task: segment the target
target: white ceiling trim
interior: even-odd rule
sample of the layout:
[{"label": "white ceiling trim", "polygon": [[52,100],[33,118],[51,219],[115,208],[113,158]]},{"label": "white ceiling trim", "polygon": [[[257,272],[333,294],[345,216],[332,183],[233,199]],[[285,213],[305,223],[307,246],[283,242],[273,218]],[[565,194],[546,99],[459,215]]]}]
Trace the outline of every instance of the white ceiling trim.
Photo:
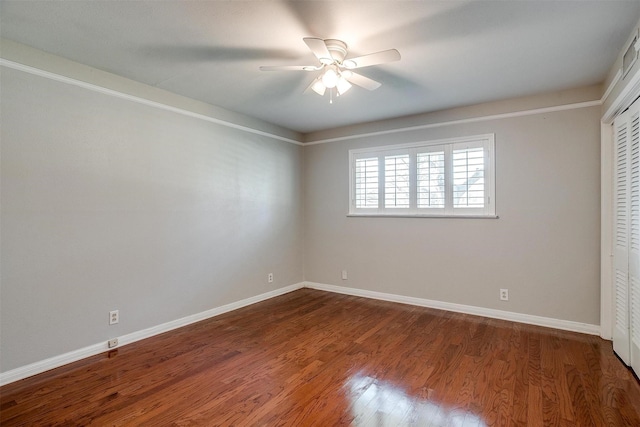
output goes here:
[{"label": "white ceiling trim", "polygon": [[366,137],[384,135],[453,125],[517,117],[598,106],[602,105],[604,97],[600,100],[590,101],[505,113],[420,125],[366,133],[362,133],[313,141],[305,143],[271,133],[240,125],[155,101],[150,100],[72,78],[31,66],[0,58],[0,65],[9,68],[63,83],[69,84],[96,92],[160,109],[195,118],[250,133],[268,137],[301,146],[305,146],[342,141]]},{"label": "white ceiling trim", "polygon": [[440,122],[422,125],[365,133],[351,135],[314,141],[305,143],[304,145],[311,145],[342,141],[346,140],[397,133],[418,130],[447,126],[485,121],[519,117],[539,114],[598,106],[602,105],[602,100],[595,100],[576,103],[513,112],[482,116],[456,120]]},{"label": "white ceiling trim", "polygon": [[301,146],[305,145],[298,141],[271,133],[240,125],[212,117],[162,103],[135,96],[122,92],[68,77],[5,59],[0,57],[0,65],[9,68],[56,81],[72,85],[117,98],[124,99],[144,105],[172,112],[186,116],[199,119],[227,127],[258,135],[268,137]]}]

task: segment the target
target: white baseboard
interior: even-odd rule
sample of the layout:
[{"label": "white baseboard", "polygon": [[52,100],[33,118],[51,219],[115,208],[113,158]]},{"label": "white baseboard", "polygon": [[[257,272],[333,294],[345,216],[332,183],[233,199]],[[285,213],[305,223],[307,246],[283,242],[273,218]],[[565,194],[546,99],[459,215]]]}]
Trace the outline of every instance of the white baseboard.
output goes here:
[{"label": "white baseboard", "polygon": [[[300,289],[304,287],[304,283],[298,283],[265,293],[192,315],[119,337],[119,346],[128,344],[166,332],[234,310]],[[105,341],[27,365],[8,371],[0,373],[0,386],[14,382],[85,358],[99,354],[110,350]]]},{"label": "white baseboard", "polygon": [[[231,311],[297,290],[304,287],[331,292],[387,301],[426,307],[517,322],[594,335],[600,335],[600,327],[595,325],[525,314],[445,302],[346,287],[310,282],[302,282],[222,306],[119,337],[119,346],[128,344],[166,332]],[[103,342],[89,346],[8,371],[0,373],[0,386],[14,382],[73,362],[108,351],[107,343]]]},{"label": "white baseboard", "polygon": [[406,304],[432,308],[449,311],[523,323],[528,324],[593,335],[600,335],[600,326],[596,325],[538,316],[480,307],[399,295],[366,290],[311,282],[304,282],[304,287],[325,291]]},{"label": "white baseboard", "polygon": [[0,373],[0,386],[1,386],[53,369],[109,350],[106,342],[92,345],[40,361],[36,362],[8,371]]}]

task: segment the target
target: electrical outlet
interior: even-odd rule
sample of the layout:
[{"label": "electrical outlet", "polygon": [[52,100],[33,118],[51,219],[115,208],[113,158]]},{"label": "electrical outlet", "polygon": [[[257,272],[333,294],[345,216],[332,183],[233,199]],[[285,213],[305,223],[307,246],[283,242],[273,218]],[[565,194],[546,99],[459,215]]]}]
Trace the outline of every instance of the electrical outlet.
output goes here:
[{"label": "electrical outlet", "polygon": [[108,346],[109,348],[113,348],[118,346],[118,339],[116,338],[112,339],[111,338],[108,342]]},{"label": "electrical outlet", "polygon": [[500,289],[500,300],[503,301],[508,301],[509,299],[508,289]]},{"label": "electrical outlet", "polygon": [[268,276],[268,283],[273,283],[274,279],[273,273],[269,273]]},{"label": "electrical outlet", "polygon": [[346,270],[342,270],[341,276],[342,280],[347,280],[348,278],[347,272]]},{"label": "electrical outlet", "polygon": [[109,312],[109,324],[111,325],[119,323],[119,310],[114,310]]}]

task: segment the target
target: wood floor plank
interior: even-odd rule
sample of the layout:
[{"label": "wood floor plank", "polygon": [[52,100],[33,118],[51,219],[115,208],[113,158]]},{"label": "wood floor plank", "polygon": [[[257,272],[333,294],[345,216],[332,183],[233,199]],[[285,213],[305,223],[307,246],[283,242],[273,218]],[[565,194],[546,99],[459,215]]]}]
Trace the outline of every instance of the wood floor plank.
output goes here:
[{"label": "wood floor plank", "polygon": [[614,355],[610,343],[596,337],[468,315],[303,289],[86,359],[0,388],[0,422],[1,426],[64,425],[175,426],[473,426],[640,426],[640,383]]}]

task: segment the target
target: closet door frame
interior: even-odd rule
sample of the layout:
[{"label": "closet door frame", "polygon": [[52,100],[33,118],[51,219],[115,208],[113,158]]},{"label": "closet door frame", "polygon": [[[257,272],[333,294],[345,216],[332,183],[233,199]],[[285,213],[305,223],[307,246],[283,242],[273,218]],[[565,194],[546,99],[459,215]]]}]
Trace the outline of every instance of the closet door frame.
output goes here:
[{"label": "closet door frame", "polygon": [[630,153],[630,213],[629,236],[630,240],[629,249],[629,306],[630,358],[630,365],[636,373],[640,373],[640,100],[636,100],[627,111],[628,117],[628,133]]},{"label": "closet door frame", "polygon": [[[601,323],[601,338],[613,339],[615,348],[616,312],[616,268],[619,264],[615,257],[616,241],[616,175],[616,145],[614,135],[614,119],[625,112],[630,116],[628,122],[631,128],[635,114],[637,114],[638,122],[635,136],[630,128],[629,134],[630,139],[637,138],[636,144],[640,145],[640,72],[640,66],[635,66],[628,75],[622,76],[621,69],[609,85],[601,101],[604,105],[601,121]],[[628,356],[626,362],[640,376],[640,246],[640,214],[634,211],[637,220],[633,232],[629,227],[629,237],[633,236],[635,247],[629,253],[629,280],[627,321],[629,326],[628,335]],[[634,204],[640,205],[638,194],[635,194]],[[636,175],[640,175],[640,167],[636,167]],[[640,185],[640,176],[636,178],[636,185]],[[640,160],[640,148],[636,154]],[[634,209],[640,210],[640,206],[635,206]],[[617,92],[614,99],[611,95]],[[628,200],[631,204],[631,195]],[[633,167],[630,160],[629,166]]]},{"label": "closet door frame", "polygon": [[[600,335],[603,339],[612,340],[613,336],[615,309],[614,268],[614,248],[613,244],[614,220],[613,212],[614,208],[614,164],[613,120],[640,97],[640,66],[635,66],[636,70],[632,70],[623,79],[621,69],[613,79],[600,102],[604,105],[604,112],[601,118],[601,268],[601,288]],[[623,89],[613,90],[621,85]]]}]

